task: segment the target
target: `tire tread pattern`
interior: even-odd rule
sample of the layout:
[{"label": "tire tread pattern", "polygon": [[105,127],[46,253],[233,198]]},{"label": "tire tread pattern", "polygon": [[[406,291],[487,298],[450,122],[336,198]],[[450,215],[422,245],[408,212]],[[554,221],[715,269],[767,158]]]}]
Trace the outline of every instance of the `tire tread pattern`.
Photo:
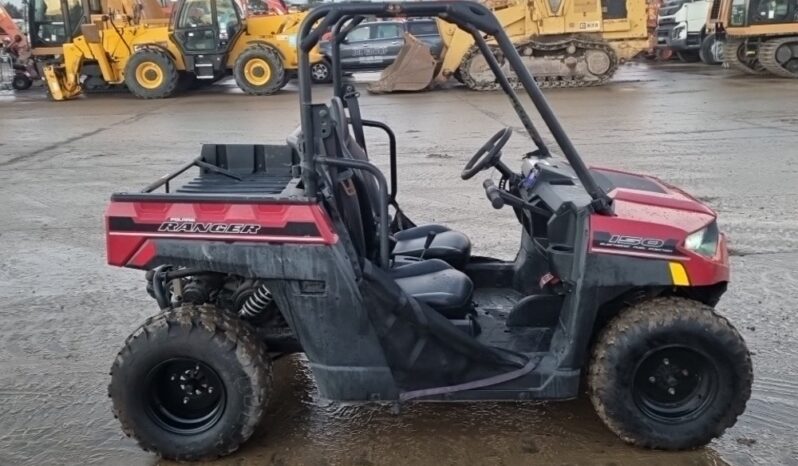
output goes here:
[{"label": "tire tread pattern", "polygon": [[[140,98],[147,99],[157,99],[166,98],[172,96],[178,88],[180,74],[177,69],[174,62],[171,57],[164,51],[153,48],[147,48],[137,52],[129,58],[125,68],[125,83],[131,93]],[[165,83],[157,89],[146,89],[138,85],[135,76],[135,69],[141,61],[146,61],[157,63],[163,68]]]},{"label": "tire tread pattern", "polygon": [[[753,371],[750,355],[742,337],[726,318],[714,312],[712,308],[700,302],[683,298],[669,297],[655,299],[641,303],[623,311],[604,327],[595,344],[587,376],[589,397],[598,415],[611,431],[628,443],[643,447],[670,450],[679,450],[699,447],[720,436],[728,427],[732,426],[743,412],[750,396],[753,379]],[[628,423],[613,414],[613,410],[609,405],[619,397],[619,386],[611,371],[618,362],[618,352],[638,335],[659,328],[670,326],[680,321],[712,335],[724,349],[730,361],[739,363],[734,373],[739,377],[738,390],[728,408],[716,418],[706,422],[700,436],[686,440],[657,437],[654,431],[645,432],[630,428]]]},{"label": "tire tread pattern", "polygon": [[[148,318],[142,325],[127,338],[122,349],[118,353],[111,370],[112,379],[118,371],[124,370],[125,363],[141,346],[146,345],[153,339],[171,336],[179,328],[187,329],[189,333],[202,332],[208,335],[222,347],[234,353],[242,368],[247,374],[254,389],[253,396],[247,399],[247,408],[246,421],[241,425],[237,437],[230,439],[220,439],[213,447],[214,452],[199,455],[189,452],[178,455],[166,455],[161,452],[158,446],[145,441],[137,435],[124,407],[113,403],[113,414],[120,422],[124,433],[138,442],[141,448],[169,459],[180,461],[211,460],[227,455],[237,450],[253,433],[263,416],[265,408],[268,404],[273,378],[270,359],[264,344],[257,338],[254,329],[244,321],[220,311],[211,305],[183,305]],[[109,387],[109,397],[112,397],[113,388],[113,382]]]}]

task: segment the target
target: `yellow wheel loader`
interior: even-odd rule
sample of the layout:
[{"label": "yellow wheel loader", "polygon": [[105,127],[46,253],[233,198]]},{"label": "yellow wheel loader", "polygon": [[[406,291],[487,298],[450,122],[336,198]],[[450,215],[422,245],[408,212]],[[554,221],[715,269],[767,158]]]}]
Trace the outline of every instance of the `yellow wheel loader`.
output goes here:
[{"label": "yellow wheel loader", "polygon": [[[55,100],[66,100],[79,95],[87,78],[110,85],[125,84],[132,94],[144,99],[165,98],[195,83],[212,82],[230,74],[234,75],[237,85],[249,95],[270,95],[281,89],[297,70],[296,32],[305,13],[260,16],[244,18],[236,0],[180,0],[174,5],[169,18],[154,0],[108,0],[101,15],[93,15],[80,26],[81,33],[63,45],[63,59],[61,63],[44,67],[43,72],[50,95]],[[314,52],[314,61],[321,61],[323,57]]]},{"label": "yellow wheel loader", "polygon": [[[525,63],[541,87],[577,87],[601,85],[610,79],[620,64],[650,49],[650,32],[647,26],[649,8],[645,0],[495,0],[487,2],[512,40]],[[439,19],[438,25],[445,47],[437,61],[430,58],[429,49],[412,40],[406,40],[406,47],[395,62],[385,70],[381,79],[370,86],[371,92],[390,92],[396,90],[421,90],[435,81],[454,77],[473,90],[491,90],[499,88],[491,71],[469,34]],[[504,60],[497,48],[493,47],[494,52],[502,65]],[[511,73],[510,82],[517,81]]]}]

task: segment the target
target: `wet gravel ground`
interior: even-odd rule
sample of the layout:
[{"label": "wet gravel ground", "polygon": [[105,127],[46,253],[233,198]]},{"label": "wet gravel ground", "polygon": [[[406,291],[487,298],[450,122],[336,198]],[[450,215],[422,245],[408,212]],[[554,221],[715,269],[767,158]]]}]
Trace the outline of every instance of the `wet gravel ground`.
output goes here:
[{"label": "wet gravel ground", "polygon": [[[603,88],[546,92],[567,129],[588,163],[653,174],[694,194],[719,211],[721,226],[731,237],[733,280],[718,309],[740,329],[754,354],[755,384],[751,402],[736,426],[706,448],[694,452],[664,453],[627,447],[601,425],[588,403],[412,405],[398,418],[382,407],[341,406],[317,399],[309,373],[299,356],[278,361],[276,393],[265,423],[240,452],[219,462],[232,465],[527,464],[630,465],[798,464],[798,113],[798,82],[734,76],[718,68],[678,65],[653,68],[636,64],[622,70],[615,82]],[[106,389],[110,365],[125,336],[157,309],[144,291],[141,273],[105,266],[102,214],[110,192],[137,189],[196,155],[202,142],[280,142],[298,123],[297,95],[293,86],[270,98],[251,98],[239,93],[230,83],[203,92],[162,101],[140,101],[123,94],[89,96],[72,102],[52,103],[36,92],[15,97],[0,93],[0,317],[0,465],[85,464],[154,464],[159,460],[125,437],[111,414]],[[502,95],[451,89],[432,93],[361,97],[364,117],[390,122],[400,143],[399,200],[414,220],[446,223],[470,235],[476,252],[511,259],[518,245],[519,229],[510,210],[494,211],[484,197],[480,177],[463,183],[458,173],[474,151],[501,126],[521,127]],[[531,146],[520,130],[506,148],[504,159],[511,167]],[[378,165],[387,166],[387,144],[375,133],[369,147]]]}]

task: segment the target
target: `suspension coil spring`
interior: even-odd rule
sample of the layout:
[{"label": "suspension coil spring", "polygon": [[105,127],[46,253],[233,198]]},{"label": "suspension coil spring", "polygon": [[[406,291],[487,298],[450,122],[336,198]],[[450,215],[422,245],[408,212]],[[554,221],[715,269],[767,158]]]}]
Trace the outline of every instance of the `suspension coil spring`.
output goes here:
[{"label": "suspension coil spring", "polygon": [[238,314],[243,318],[253,318],[259,315],[266,310],[269,305],[273,302],[273,298],[270,292],[265,285],[258,286],[253,293],[242,306]]}]

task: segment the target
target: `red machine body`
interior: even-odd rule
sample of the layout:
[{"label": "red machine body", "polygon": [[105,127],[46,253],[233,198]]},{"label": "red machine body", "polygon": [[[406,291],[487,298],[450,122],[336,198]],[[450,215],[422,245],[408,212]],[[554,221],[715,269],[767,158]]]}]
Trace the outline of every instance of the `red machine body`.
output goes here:
[{"label": "red machine body", "polygon": [[125,201],[113,200],[106,211],[107,256],[109,265],[145,269],[157,251],[154,239],[162,238],[192,240],[207,240],[229,242],[255,242],[321,244],[333,244],[339,241],[327,213],[316,203],[257,203],[195,202]]}]

